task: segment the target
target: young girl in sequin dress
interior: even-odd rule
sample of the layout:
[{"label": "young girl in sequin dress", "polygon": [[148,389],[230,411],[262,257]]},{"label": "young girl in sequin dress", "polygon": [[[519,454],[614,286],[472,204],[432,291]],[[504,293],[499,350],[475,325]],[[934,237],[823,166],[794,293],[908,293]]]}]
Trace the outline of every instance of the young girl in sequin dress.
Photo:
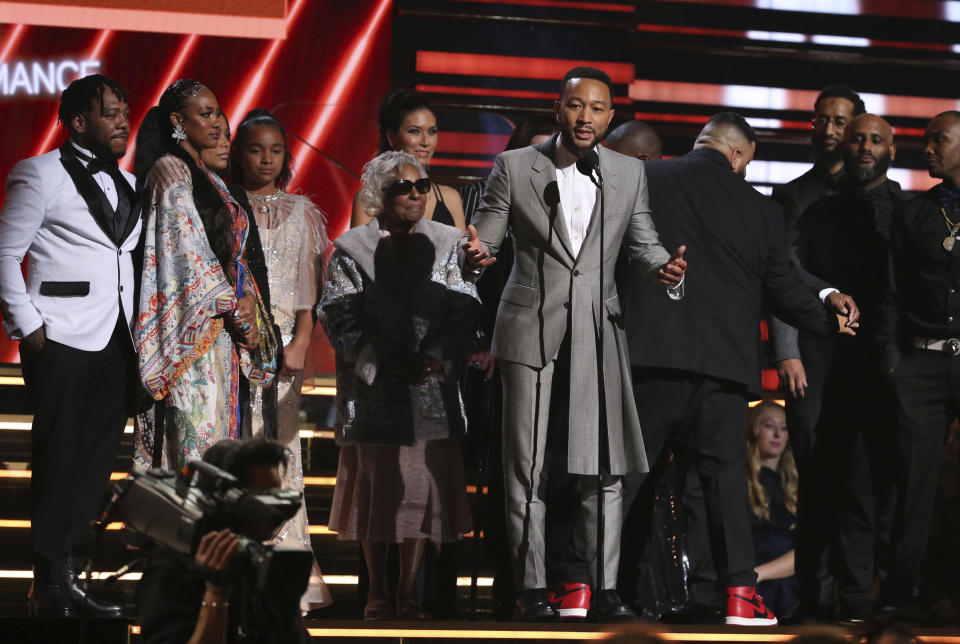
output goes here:
[{"label": "young girl in sequin dress", "polygon": [[[258,226],[267,265],[273,317],[280,329],[283,346],[283,363],[280,370],[277,396],[278,440],[286,446],[292,455],[284,476],[284,487],[303,490],[303,474],[299,434],[301,389],[304,364],[314,325],[313,313],[322,284],[323,258],[330,245],[323,215],[307,197],[283,191],[291,176],[290,157],[282,125],[266,110],[256,109],[249,112],[236,129],[231,152],[233,179],[245,187]],[[281,545],[311,548],[305,505],[281,533]],[[300,604],[305,610],[314,609],[330,603],[330,595],[321,578],[319,569],[315,563],[309,587]],[[254,436],[263,432],[262,391],[252,387],[250,419]]]}]

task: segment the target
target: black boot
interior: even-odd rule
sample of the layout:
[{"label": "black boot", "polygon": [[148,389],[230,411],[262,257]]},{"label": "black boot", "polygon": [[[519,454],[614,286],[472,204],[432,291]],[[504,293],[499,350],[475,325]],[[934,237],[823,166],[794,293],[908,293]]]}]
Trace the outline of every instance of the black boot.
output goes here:
[{"label": "black boot", "polygon": [[30,616],[49,617],[70,617],[74,615],[73,608],[71,604],[62,593],[59,583],[53,581],[50,566],[35,565],[34,570],[34,580],[28,595],[28,607]]},{"label": "black boot", "polygon": [[79,585],[79,581],[71,563],[67,561],[54,566],[35,566],[34,575],[34,583],[30,599],[30,611],[32,615],[43,616],[76,617],[82,616],[108,618],[118,618],[122,616],[122,606],[99,601],[88,595]]}]

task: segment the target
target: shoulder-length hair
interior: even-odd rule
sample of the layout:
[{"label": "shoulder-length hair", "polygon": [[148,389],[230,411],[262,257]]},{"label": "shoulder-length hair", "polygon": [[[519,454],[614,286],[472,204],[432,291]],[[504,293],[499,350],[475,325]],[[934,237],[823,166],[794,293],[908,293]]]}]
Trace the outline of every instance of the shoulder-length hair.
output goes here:
[{"label": "shoulder-length hair", "polygon": [[[773,408],[784,409],[780,404],[770,400],[764,400],[751,410],[747,433],[747,446],[745,463],[749,508],[762,521],[770,521],[770,500],[759,478],[761,466],[761,458],[757,439],[760,421],[763,410]],[[793,516],[797,515],[798,473],[792,448],[788,443],[779,461],[777,471],[783,490],[786,509]]]}]

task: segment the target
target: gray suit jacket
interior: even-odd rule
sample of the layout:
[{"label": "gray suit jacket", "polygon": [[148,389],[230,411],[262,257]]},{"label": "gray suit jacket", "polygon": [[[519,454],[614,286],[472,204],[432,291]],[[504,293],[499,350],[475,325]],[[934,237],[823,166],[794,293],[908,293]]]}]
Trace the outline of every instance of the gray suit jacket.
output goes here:
[{"label": "gray suit jacket", "polygon": [[[568,472],[583,474],[596,474],[599,403],[597,340],[600,323],[605,324],[603,365],[611,474],[648,469],[631,388],[629,356],[614,276],[615,265],[621,251],[634,268],[653,278],[670,256],[660,243],[649,213],[644,167],[639,161],[598,146],[601,172],[605,182],[603,192],[605,220],[601,267],[599,197],[579,255],[574,257],[561,208],[553,155],[557,138],[536,146],[506,152],[498,156],[477,213],[476,226],[480,240],[491,254],[495,255],[509,228],[516,252],[512,271],[502,294],[492,344],[494,357],[538,368],[544,366],[556,356],[564,338],[569,332],[571,373],[569,415]],[[528,419],[504,419],[507,428],[530,423]],[[604,293],[599,288],[601,269],[604,277]]]}]

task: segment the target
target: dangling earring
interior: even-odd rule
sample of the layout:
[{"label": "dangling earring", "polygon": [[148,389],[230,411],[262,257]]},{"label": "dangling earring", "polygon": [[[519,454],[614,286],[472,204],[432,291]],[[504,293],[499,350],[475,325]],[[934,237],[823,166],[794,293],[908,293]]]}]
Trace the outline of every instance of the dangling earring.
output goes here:
[{"label": "dangling earring", "polygon": [[179,143],[187,138],[185,131],[181,123],[177,123],[175,126],[171,136],[178,143]]}]

